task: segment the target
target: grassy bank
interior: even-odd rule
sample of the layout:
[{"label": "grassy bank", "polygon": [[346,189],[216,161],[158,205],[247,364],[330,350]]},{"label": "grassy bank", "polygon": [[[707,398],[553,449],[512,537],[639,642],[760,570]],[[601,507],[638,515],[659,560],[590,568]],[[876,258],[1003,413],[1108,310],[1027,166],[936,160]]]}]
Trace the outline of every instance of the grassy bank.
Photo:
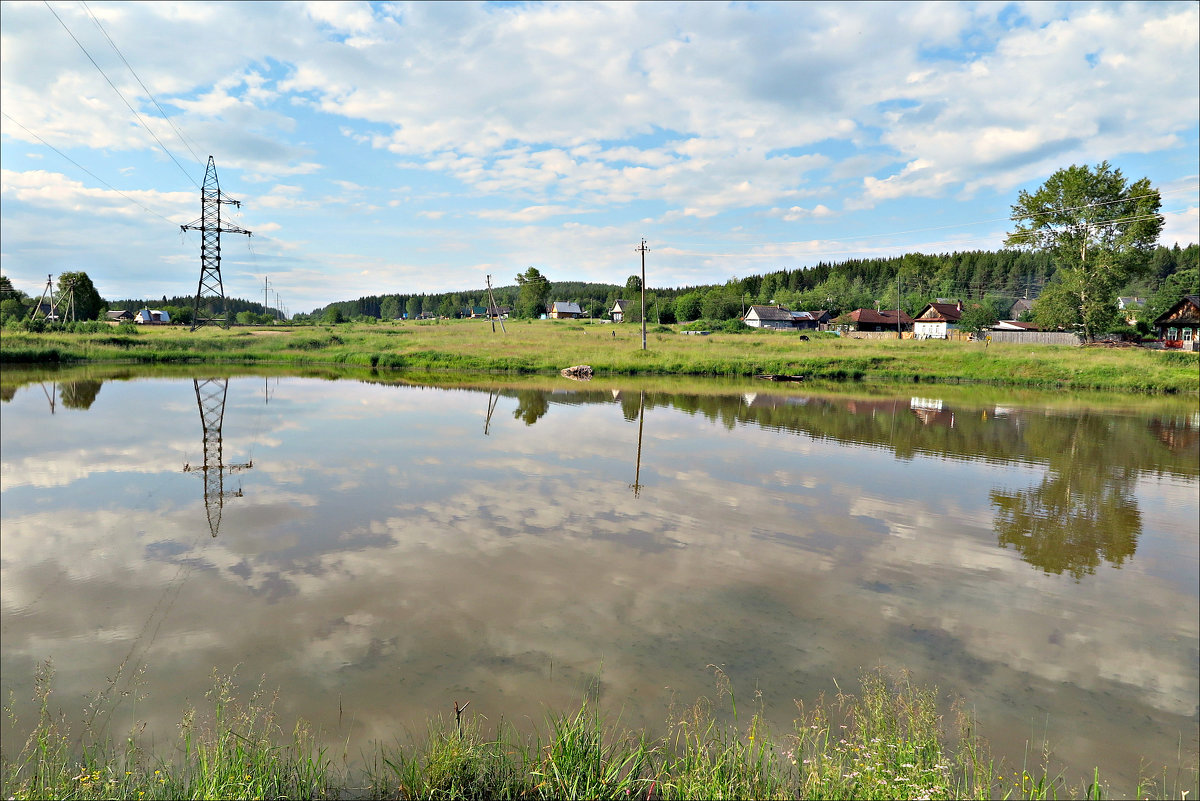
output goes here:
[{"label": "grassy bank", "polygon": [[860,692],[798,705],[791,731],[770,732],[754,702],[742,710],[727,677],[717,669],[716,708],[708,698],[669,713],[666,734],[656,737],[611,726],[588,702],[572,713],[551,716],[540,731],[524,735],[503,721],[493,723],[475,715],[433,720],[423,741],[377,746],[359,770],[349,770],[347,755],[328,753],[302,723],[286,727],[274,713],[275,700],[259,687],[243,700],[231,677],[216,675],[204,708],[184,710],[176,743],[165,753],[144,751],[137,726],[119,743],[70,732],[63,715],[50,709],[51,673],[47,663],[34,682],[41,711],[23,744],[12,754],[4,743],[2,797],[19,799],[332,798],[857,798],[876,799],[1182,797],[1196,793],[1197,770],[1143,779],[1136,788],[1109,788],[1098,769],[1087,776],[1069,777],[1053,770],[1049,753],[1041,752],[1017,767],[993,761],[962,703],[953,707],[948,718],[939,712],[936,689],[913,686],[904,675],[891,679],[880,670],[862,675]]},{"label": "grassy bank", "polygon": [[793,334],[764,331],[686,337],[673,328],[657,325],[648,336],[647,350],[643,351],[637,326],[570,321],[513,321],[493,334],[488,322],[466,320],[315,327],[204,329],[194,333],[171,327],[84,334],[5,332],[0,336],[0,362],[34,364],[95,362],[190,363],[311,366],[322,365],[471,372],[553,373],[572,364],[590,364],[599,375],[749,376],[766,373],[798,375],[811,380],[905,382],[970,382],[1022,387],[1155,393],[1196,393],[1200,384],[1200,354],[1136,349],[1081,348],[938,341],[861,340],[820,335],[803,342]]}]

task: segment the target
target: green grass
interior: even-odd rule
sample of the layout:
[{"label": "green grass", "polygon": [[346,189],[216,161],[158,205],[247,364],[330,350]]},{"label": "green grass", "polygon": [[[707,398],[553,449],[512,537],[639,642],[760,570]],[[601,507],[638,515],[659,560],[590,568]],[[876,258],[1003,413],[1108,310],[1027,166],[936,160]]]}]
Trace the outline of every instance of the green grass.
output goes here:
[{"label": "green grass", "polygon": [[[481,798],[688,799],[692,798],[931,799],[986,798],[1021,799],[1122,797],[1103,782],[1100,769],[1073,782],[1052,770],[1049,752],[1043,752],[1037,765],[1015,769],[992,759],[963,703],[952,708],[949,723],[939,711],[937,688],[914,687],[904,674],[891,678],[882,670],[862,674],[859,695],[839,692],[832,702],[799,703],[791,730],[775,733],[767,727],[758,697],[748,718],[740,716],[731,681],[715,667],[717,704],[704,697],[682,710],[671,709],[666,734],[656,737],[610,725],[589,701],[573,713],[552,715],[540,731],[525,735],[501,720],[489,736],[483,716],[432,720],[423,741],[376,746],[362,770],[342,772],[303,724],[282,728],[261,682],[243,702],[232,677],[215,674],[203,711],[184,709],[176,742],[167,753],[146,753],[137,724],[121,742],[93,737],[91,727],[74,739],[62,714],[50,709],[52,671],[46,662],[34,680],[41,711],[16,754],[3,753],[3,797],[16,799],[317,798],[341,797],[458,799]],[[1198,775],[1194,764],[1172,781],[1143,779],[1131,794],[1139,798],[1195,796]]]},{"label": "green grass", "polygon": [[745,333],[716,333],[706,337],[680,335],[674,327],[656,325],[643,352],[638,326],[555,321],[512,321],[493,334],[487,322],[464,320],[267,328],[202,329],[194,333],[173,326],[142,329],[133,334],[114,331],[75,334],[4,331],[0,335],[0,360],[6,364],[100,362],[313,365],[529,374],[554,373],[573,364],[590,364],[599,375],[748,376],[765,373],[800,375],[811,380],[956,383],[963,382],[1056,389],[1109,390],[1144,393],[1196,393],[1200,387],[1200,354],[1127,349],[1032,346],[929,340],[862,340],[821,335],[804,342],[789,333],[749,330]]}]

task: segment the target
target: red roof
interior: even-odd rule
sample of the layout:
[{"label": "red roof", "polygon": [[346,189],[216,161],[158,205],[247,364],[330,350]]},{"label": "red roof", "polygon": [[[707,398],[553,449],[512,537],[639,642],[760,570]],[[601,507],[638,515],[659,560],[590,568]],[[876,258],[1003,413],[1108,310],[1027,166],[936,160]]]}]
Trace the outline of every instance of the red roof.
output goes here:
[{"label": "red roof", "polygon": [[930,321],[939,322],[956,323],[960,320],[962,312],[961,308],[957,304],[933,302],[928,304],[925,309],[924,308],[917,318],[922,321]]},{"label": "red roof", "polygon": [[[895,326],[897,322],[897,310],[891,310],[878,311],[871,309],[856,309],[848,314],[849,319],[858,324]],[[900,325],[909,325],[913,323],[913,319],[901,310],[900,313]]]}]

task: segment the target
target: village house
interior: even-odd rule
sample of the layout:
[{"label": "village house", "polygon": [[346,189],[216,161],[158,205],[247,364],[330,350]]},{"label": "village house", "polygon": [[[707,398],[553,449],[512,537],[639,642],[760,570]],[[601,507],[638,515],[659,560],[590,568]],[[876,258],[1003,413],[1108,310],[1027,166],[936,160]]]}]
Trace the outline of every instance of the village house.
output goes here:
[{"label": "village house", "polygon": [[789,310],[779,306],[752,305],[742,320],[748,326],[758,328],[768,328],[778,330],[793,330],[794,326],[792,314]]},{"label": "village house", "polygon": [[171,321],[168,311],[144,309],[136,313],[133,319],[136,324],[148,324],[152,325],[159,324],[169,324]]},{"label": "village house", "polygon": [[1008,312],[1008,319],[1017,320],[1024,314],[1032,311],[1034,304],[1034,300],[1027,298],[1020,298],[1013,303]]},{"label": "village house", "polygon": [[948,338],[948,331],[957,329],[962,313],[962,305],[960,300],[955,302],[931,302],[919,313],[914,322],[914,338],[919,339],[939,338],[943,339]]},{"label": "village house", "polygon": [[114,322],[121,322],[132,321],[134,317],[133,313],[127,310],[110,310],[105,313],[107,321]]},{"label": "village house", "polygon": [[863,332],[894,332],[898,330],[912,330],[914,320],[901,310],[884,310],[864,309],[860,308],[850,312],[839,319],[844,320],[852,331]]},{"label": "village house", "polygon": [[622,322],[629,306],[630,301],[621,299],[617,299],[609,313],[613,322],[618,323]]},{"label": "village house", "polygon": [[793,318],[793,325],[798,330],[825,330],[831,321],[831,316],[827,310],[819,310],[815,311],[794,311],[790,312]]},{"label": "village house", "polygon": [[1154,327],[1164,348],[1177,348],[1194,351],[1200,351],[1200,295],[1190,294],[1184,296],[1154,321]]},{"label": "village house", "polygon": [[573,302],[566,302],[556,301],[551,304],[548,316],[552,319],[576,319],[582,316],[583,312],[579,305]]}]

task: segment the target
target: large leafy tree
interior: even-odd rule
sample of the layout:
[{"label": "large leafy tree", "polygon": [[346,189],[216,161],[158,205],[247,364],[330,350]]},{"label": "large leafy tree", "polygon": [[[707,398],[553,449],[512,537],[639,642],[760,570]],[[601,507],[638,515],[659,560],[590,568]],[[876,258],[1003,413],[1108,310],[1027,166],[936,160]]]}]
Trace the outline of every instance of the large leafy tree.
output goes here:
[{"label": "large leafy tree", "polygon": [[1115,317],[1117,292],[1135,275],[1145,271],[1163,224],[1160,195],[1146,177],[1129,184],[1123,175],[1104,161],[1092,168],[1076,165],[1056,171],[1034,194],[1022,189],[1012,210],[1016,228],[1006,237],[1005,246],[1051,253],[1058,267],[1054,284],[1047,288],[1050,304],[1039,301],[1037,319],[1043,327],[1081,327],[1087,339],[1111,325]]},{"label": "large leafy tree", "polygon": [[518,316],[525,318],[536,318],[545,311],[550,292],[550,281],[531,265],[526,271],[516,276],[519,291],[516,309]]},{"label": "large leafy tree", "polygon": [[93,320],[98,318],[105,304],[86,272],[64,272],[59,275],[57,285],[57,301],[60,307],[65,310],[68,299],[73,303],[74,317],[79,320]]}]

